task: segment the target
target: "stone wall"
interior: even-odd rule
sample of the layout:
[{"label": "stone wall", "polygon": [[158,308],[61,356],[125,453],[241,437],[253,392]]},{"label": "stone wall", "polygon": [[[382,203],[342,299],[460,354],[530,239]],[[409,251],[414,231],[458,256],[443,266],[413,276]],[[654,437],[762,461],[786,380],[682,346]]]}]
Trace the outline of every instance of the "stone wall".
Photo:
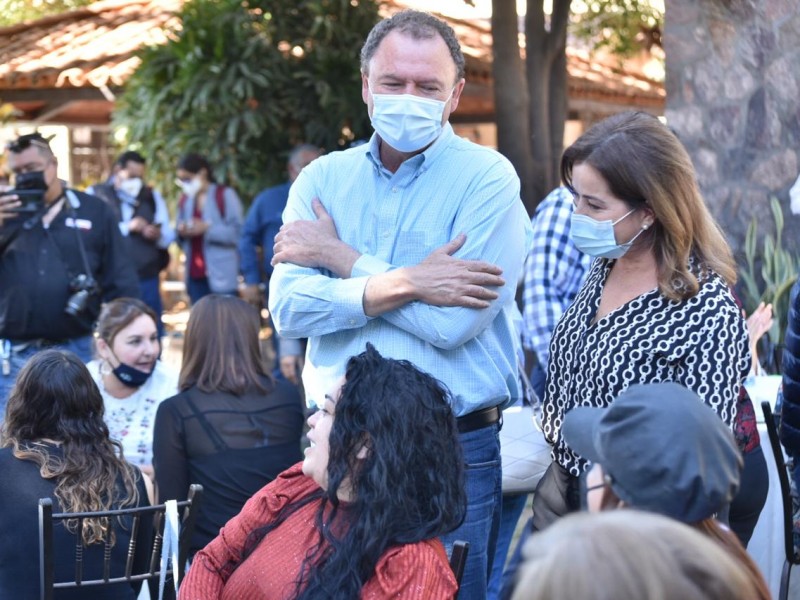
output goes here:
[{"label": "stone wall", "polygon": [[786,220],[784,232],[786,246],[800,253],[800,217],[790,214],[788,191],[800,172],[800,0],[669,0],[666,4],[664,39],[666,58],[667,121],[683,141],[692,156],[704,195],[740,258],[745,233],[752,218],[757,218],[762,232],[773,230],[769,199],[772,194],[780,200]]}]

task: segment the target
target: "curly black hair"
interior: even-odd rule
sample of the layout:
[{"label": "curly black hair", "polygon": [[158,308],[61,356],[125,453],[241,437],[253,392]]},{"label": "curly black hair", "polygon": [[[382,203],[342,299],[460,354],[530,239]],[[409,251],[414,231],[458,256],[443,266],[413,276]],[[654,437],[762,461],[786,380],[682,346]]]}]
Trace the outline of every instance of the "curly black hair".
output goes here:
[{"label": "curly black hair", "polygon": [[[266,536],[296,510],[312,501],[322,499],[315,518],[320,542],[307,553],[298,575],[295,597],[302,600],[358,598],[362,587],[374,574],[379,559],[391,547],[438,537],[455,529],[463,521],[466,510],[463,459],[456,421],[449,404],[449,394],[442,384],[407,361],[384,358],[370,343],[366,351],[349,359],[329,439],[328,488],[285,507],[275,521],[251,533],[242,560],[248,556]],[[341,503],[336,492],[344,485],[348,488],[353,501]],[[364,446],[368,449],[366,458],[355,458]]]}]

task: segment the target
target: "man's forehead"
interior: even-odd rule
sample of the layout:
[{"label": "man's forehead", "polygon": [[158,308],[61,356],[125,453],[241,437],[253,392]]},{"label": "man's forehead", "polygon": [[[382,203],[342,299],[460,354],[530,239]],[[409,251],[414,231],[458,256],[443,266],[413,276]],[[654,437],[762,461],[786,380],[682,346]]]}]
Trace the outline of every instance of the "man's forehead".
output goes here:
[{"label": "man's forehead", "polygon": [[451,73],[455,76],[457,69],[455,62],[444,39],[436,32],[429,36],[419,37],[400,30],[394,30],[387,34],[378,46],[368,65],[371,71],[375,66],[381,71],[387,71],[387,67],[397,69],[412,68],[416,66],[426,65],[434,69],[440,77],[449,77]]},{"label": "man's forehead", "polygon": [[122,166],[121,170],[125,171],[131,175],[139,175],[143,174],[145,169],[145,165],[134,161],[128,161]]},{"label": "man's forehead", "polygon": [[35,146],[31,146],[19,153],[7,152],[7,161],[9,166],[12,170],[32,166],[45,166],[50,158],[50,156],[46,156],[44,151]]}]

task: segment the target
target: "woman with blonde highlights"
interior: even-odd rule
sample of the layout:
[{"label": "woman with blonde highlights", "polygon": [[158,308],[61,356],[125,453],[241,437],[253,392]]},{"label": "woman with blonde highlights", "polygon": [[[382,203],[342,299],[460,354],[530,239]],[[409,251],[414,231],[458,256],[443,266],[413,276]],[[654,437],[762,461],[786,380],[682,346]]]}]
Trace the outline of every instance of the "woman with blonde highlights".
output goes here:
[{"label": "woman with blonde highlights", "polygon": [[730,249],[702,199],[689,155],[674,134],[655,117],[638,111],[616,114],[592,127],[564,152],[561,163],[562,180],[575,197],[569,232],[578,249],[596,258],[582,288],[557,325],[552,336],[543,406],[543,427],[547,439],[554,445],[554,462],[543,478],[534,498],[534,529],[540,529],[579,506],[578,478],[588,464],[565,440],[562,431],[564,416],[576,406],[605,407],[632,384],[675,382],[696,393],[735,433],[746,460],[741,489],[731,506],[730,526],[746,546],[766,497],[768,481],[752,408],[742,384],[751,367],[747,326],[730,289],[737,277]]},{"label": "woman with blonde highlights", "polygon": [[[4,531],[0,544],[0,598],[39,598],[38,523],[38,499],[52,497],[54,512],[85,512],[148,505],[142,474],[124,460],[120,444],[110,438],[104,419],[103,400],[86,367],[75,354],[58,350],[45,350],[35,355],[20,372],[10,396],[3,425],[0,452],[0,530]],[[83,529],[76,531],[77,524],[54,527],[54,581],[73,581],[76,534],[83,540],[83,575],[85,580],[103,578],[104,541],[111,540],[111,578],[125,575],[127,550],[131,540],[131,524],[127,518],[116,522],[91,518],[83,520]],[[92,599],[134,599],[139,588],[126,583],[93,588]],[[145,569],[152,527],[143,521],[137,535],[138,554],[134,566],[134,573]],[[65,593],[57,598],[87,598],[86,591],[78,589],[73,594]]]}]

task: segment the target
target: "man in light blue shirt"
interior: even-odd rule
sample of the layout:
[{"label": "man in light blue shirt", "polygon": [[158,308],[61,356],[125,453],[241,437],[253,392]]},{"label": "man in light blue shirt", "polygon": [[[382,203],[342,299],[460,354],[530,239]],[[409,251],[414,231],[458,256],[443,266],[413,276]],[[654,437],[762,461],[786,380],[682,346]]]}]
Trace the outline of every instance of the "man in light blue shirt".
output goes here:
[{"label": "man in light blue shirt", "polygon": [[376,132],[367,144],[319,158],[305,168],[292,187],[281,231],[276,237],[273,274],[270,284],[270,309],[281,336],[310,338],[303,378],[308,398],[319,404],[332,383],[342,375],[347,357],[361,352],[369,340],[383,355],[410,361],[441,380],[450,389],[466,461],[467,514],[464,524],[444,539],[448,547],[457,538],[471,542],[460,598],[484,598],[499,516],[501,472],[498,433],[501,407],[521,396],[517,367],[520,346],[514,320],[519,317],[514,300],[515,288],[530,240],[530,223],[519,197],[520,183],[510,163],[500,155],[456,136],[446,119],[457,107],[464,85],[464,59],[451,27],[426,13],[406,10],[376,25],[362,49],[362,94]]}]

